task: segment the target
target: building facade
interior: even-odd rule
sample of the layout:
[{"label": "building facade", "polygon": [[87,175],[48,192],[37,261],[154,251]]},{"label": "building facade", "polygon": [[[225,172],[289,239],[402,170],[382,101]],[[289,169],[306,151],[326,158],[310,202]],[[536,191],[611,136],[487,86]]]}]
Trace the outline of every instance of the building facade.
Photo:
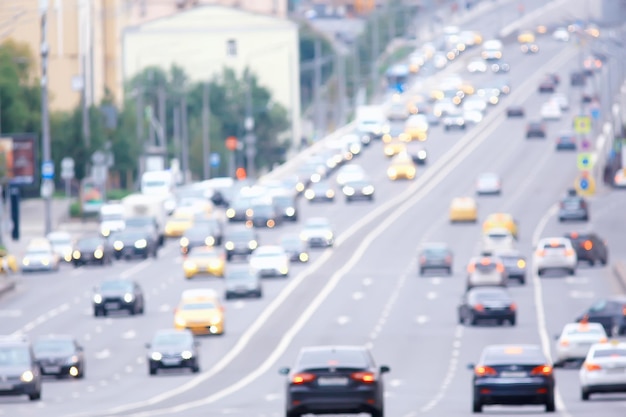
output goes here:
[{"label": "building facade", "polygon": [[270,91],[274,101],[281,104],[288,110],[292,124],[291,135],[296,141],[300,136],[299,35],[297,25],[285,19],[217,5],[200,5],[184,12],[126,29],[123,36],[123,81],[128,81],[148,67],[156,66],[168,70],[174,64],[184,69],[191,81],[207,81],[221,73],[224,67],[232,68],[240,75],[247,67],[258,78],[258,82]]}]

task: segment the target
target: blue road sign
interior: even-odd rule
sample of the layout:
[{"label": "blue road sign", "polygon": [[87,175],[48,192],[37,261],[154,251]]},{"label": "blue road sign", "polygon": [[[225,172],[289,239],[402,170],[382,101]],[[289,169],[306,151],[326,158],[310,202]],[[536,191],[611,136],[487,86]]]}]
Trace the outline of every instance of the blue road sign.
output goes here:
[{"label": "blue road sign", "polygon": [[589,183],[587,179],[585,178],[581,178],[579,182],[579,186],[581,190],[587,190],[589,187]]},{"label": "blue road sign", "polygon": [[598,120],[600,117],[600,109],[596,107],[595,107],[591,109],[591,116],[594,120]]},{"label": "blue road sign", "polygon": [[220,154],[215,152],[210,154],[210,165],[213,167],[218,167],[220,164]]},{"label": "blue road sign", "polygon": [[404,91],[404,85],[401,83],[397,83],[396,86],[396,91],[399,93],[403,93]]},{"label": "blue road sign", "polygon": [[591,145],[590,141],[587,139],[582,139],[581,144],[581,148],[586,151],[590,149]]},{"label": "blue road sign", "polygon": [[42,163],[41,170],[41,175],[43,179],[53,179],[54,177],[54,163],[51,161],[45,161]]}]

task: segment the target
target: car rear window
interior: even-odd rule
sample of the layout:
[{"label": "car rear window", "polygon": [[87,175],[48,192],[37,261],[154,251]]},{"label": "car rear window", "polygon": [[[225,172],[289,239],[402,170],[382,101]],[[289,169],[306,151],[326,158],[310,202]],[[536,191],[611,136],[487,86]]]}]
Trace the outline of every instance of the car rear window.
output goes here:
[{"label": "car rear window", "polygon": [[626,357],[626,348],[611,348],[609,349],[604,349],[596,350],[594,353],[593,357],[596,358],[620,357]]},{"label": "car rear window", "polygon": [[344,349],[338,349],[332,350],[311,350],[302,352],[299,361],[299,367],[305,369],[334,366],[335,367],[345,367],[364,368],[368,367],[368,360],[367,355],[364,351],[354,349],[350,350]]},{"label": "car rear window", "polygon": [[562,249],[566,248],[566,245],[563,243],[547,243],[543,245],[544,249]]},{"label": "car rear window", "polygon": [[546,363],[548,362],[538,347],[532,346],[493,346],[488,348],[484,351],[482,363],[487,365],[510,364],[529,364]]}]

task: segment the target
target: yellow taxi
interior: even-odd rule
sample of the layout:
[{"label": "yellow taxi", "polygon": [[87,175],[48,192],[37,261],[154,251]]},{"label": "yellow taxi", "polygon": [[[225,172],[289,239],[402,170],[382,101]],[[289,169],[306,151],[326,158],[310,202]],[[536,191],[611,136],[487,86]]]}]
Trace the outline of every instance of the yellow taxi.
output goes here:
[{"label": "yellow taxi", "polygon": [[188,329],[194,334],[224,334],[224,309],[216,292],[211,289],[194,289],[192,290],[187,290],[182,293],[180,301],[175,311],[174,318],[174,325],[176,329]]},{"label": "yellow taxi", "polygon": [[177,209],[168,220],[165,225],[165,237],[181,237],[184,233],[186,231],[193,226],[194,219],[197,213],[195,209],[188,207],[183,207]]},{"label": "yellow taxi", "polygon": [[473,198],[469,197],[457,197],[452,200],[449,211],[449,218],[450,222],[476,222],[478,215],[478,207],[476,202]]},{"label": "yellow taxi", "polygon": [[531,31],[523,31],[518,35],[517,39],[518,43],[525,44],[534,43],[535,41],[535,34]]},{"label": "yellow taxi", "polygon": [[405,132],[411,140],[425,141],[427,138],[429,128],[429,124],[427,119],[425,115],[418,114],[414,114],[407,118],[405,125]]},{"label": "yellow taxi", "polygon": [[406,103],[407,109],[410,114],[414,114],[427,113],[430,106],[428,104],[428,97],[421,95],[416,95],[409,98]]},{"label": "yellow taxi", "polygon": [[190,279],[197,275],[209,275],[219,277],[223,277],[226,262],[226,258],[224,253],[212,247],[195,247],[185,258],[183,265],[183,270],[185,278]]},{"label": "yellow taxi", "polygon": [[474,31],[474,45],[477,46],[482,44],[483,42],[483,37],[481,33],[477,31]]},{"label": "yellow taxi", "polygon": [[389,167],[387,170],[388,179],[392,180],[403,179],[407,179],[411,180],[415,178],[417,170],[412,158],[407,152],[402,152],[397,155],[393,158]]},{"label": "yellow taxi", "polygon": [[390,157],[392,157],[406,151],[406,143],[403,141],[395,140],[393,141],[385,144],[383,149],[385,156]]},{"label": "yellow taxi", "polygon": [[6,274],[9,273],[14,273],[18,272],[18,263],[17,258],[13,255],[8,253],[8,252],[4,247],[0,247],[0,273]]},{"label": "yellow taxi", "polygon": [[493,213],[488,215],[484,222],[482,226],[484,235],[491,230],[496,229],[507,229],[517,240],[518,234],[518,229],[517,222],[511,214],[507,213]]}]

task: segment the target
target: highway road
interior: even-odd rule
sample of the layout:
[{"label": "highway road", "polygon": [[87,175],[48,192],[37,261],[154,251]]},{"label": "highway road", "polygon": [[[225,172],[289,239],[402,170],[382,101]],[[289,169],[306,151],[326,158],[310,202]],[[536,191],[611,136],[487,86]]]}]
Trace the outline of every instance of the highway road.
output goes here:
[{"label": "highway road", "polygon": [[[329,216],[339,237],[334,248],[314,251],[310,264],[293,266],[289,279],[265,279],[263,300],[229,301],[226,305],[226,332],[223,336],[201,337],[202,373],[172,372],[148,377],[145,345],[157,329],[173,326],[173,309],[183,289],[205,287],[221,290],[221,280],[212,278],[184,281],[176,241],[168,242],[158,260],[119,262],[109,267],[64,268],[61,274],[32,274],[21,277],[17,291],[0,299],[0,335],[21,332],[34,336],[51,333],[73,333],[85,347],[87,361],[85,380],[45,379],[42,401],[32,404],[22,398],[0,398],[0,416],[221,416],[284,416],[284,378],[276,373],[279,367],[292,365],[300,346],[324,344],[369,344],[378,362],[392,368],[386,379],[386,415],[405,417],[421,415],[467,416],[471,409],[471,374],[465,364],[476,361],[484,345],[495,343],[538,343],[550,352],[554,335],[596,298],[615,292],[609,268],[580,266],[576,277],[550,276],[530,279],[526,286],[513,286],[510,290],[520,309],[516,327],[458,326],[455,310],[464,288],[465,262],[477,252],[481,224],[449,224],[447,213],[452,197],[474,194],[473,183],[479,172],[496,171],[503,177],[503,195],[478,198],[480,220],[493,211],[511,212],[520,222],[519,248],[529,257],[538,237],[557,236],[572,230],[592,228],[607,240],[613,257],[625,251],[623,223],[618,223],[617,210],[626,203],[626,194],[603,189],[591,202],[591,223],[587,224],[559,224],[554,217],[555,202],[571,186],[576,173],[576,154],[554,151],[554,134],[571,126],[571,112],[558,122],[550,122],[547,140],[525,140],[525,121],[538,118],[539,106],[547,99],[535,90],[545,72],[558,72],[564,81],[558,91],[569,94],[572,104],[578,103],[580,91],[570,91],[566,81],[570,70],[578,65],[578,51],[574,45],[557,43],[548,37],[540,39],[541,53],[524,57],[516,44],[506,45],[505,56],[511,66],[512,93],[490,111],[484,122],[466,132],[444,132],[441,127],[434,128],[426,144],[430,160],[415,181],[389,182],[385,173],[388,164],[379,142],[374,143],[355,161],[368,169],[377,188],[376,202],[344,203],[342,198],[331,204],[301,202],[302,217]],[[136,279],[146,291],[147,305],[145,316],[92,317],[91,288],[101,280],[113,276]],[[623,416],[626,412],[626,395],[613,395],[581,402],[576,370],[557,370],[559,416]],[[455,253],[454,276],[417,277],[416,247],[427,241],[448,241]],[[505,416],[542,412],[542,407],[487,407],[484,413]],[[275,231],[262,231],[261,243],[277,243],[281,233],[299,231],[299,225],[286,225]],[[507,120],[503,112],[507,104],[524,104],[527,118]],[[445,70],[464,73],[465,63],[478,52],[472,51]],[[491,20],[469,22],[467,28],[484,28]],[[466,76],[480,83],[493,75]]]}]

